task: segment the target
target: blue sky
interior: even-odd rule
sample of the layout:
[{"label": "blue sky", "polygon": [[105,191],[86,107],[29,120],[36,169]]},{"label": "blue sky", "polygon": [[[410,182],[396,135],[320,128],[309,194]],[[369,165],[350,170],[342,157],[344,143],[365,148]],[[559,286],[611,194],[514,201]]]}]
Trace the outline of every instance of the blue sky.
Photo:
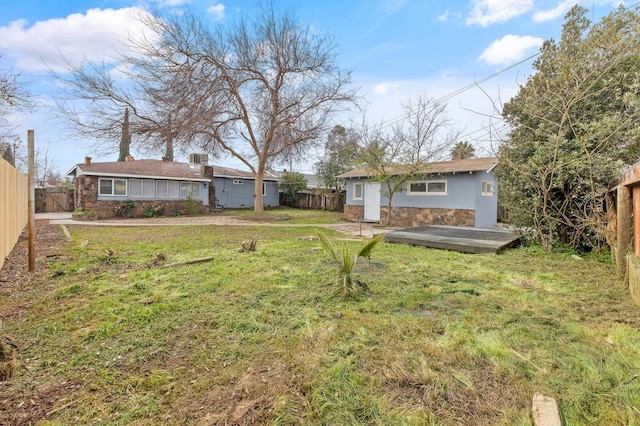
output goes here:
[{"label": "blue sky", "polygon": [[[402,115],[402,104],[420,95],[435,99],[448,98],[447,114],[455,129],[462,131],[465,139],[475,144],[480,155],[489,156],[496,147],[495,142],[486,129],[491,125],[500,129],[500,122],[487,117],[494,112],[494,105],[507,101],[531,72],[532,59],[513,66],[536,52],[544,40],[559,37],[566,11],[578,2],[591,11],[594,22],[625,2],[604,0],[577,1],[573,0],[456,0],[446,1],[424,0],[278,0],[277,5],[294,9],[300,19],[320,31],[332,34],[339,46],[339,63],[352,71],[353,85],[359,88],[368,121],[376,123],[393,121]],[[33,113],[13,115],[17,134],[26,140],[27,129],[35,129],[36,145],[49,147],[58,169],[64,173],[87,155],[98,161],[115,161],[117,154],[99,158],[90,149],[90,141],[70,140],[50,118],[44,106],[53,104],[55,94],[47,69],[55,67],[59,51],[72,60],[95,59],[112,51],[130,30],[136,31],[137,23],[132,18],[132,11],[159,6],[166,9],[188,6],[222,24],[242,13],[251,13],[255,0],[148,0],[143,2],[127,0],[22,0],[0,4],[0,50],[3,56],[2,68],[12,67],[23,74],[31,92],[44,105]],[[300,171],[310,172],[316,153],[311,153],[311,162],[299,166]],[[238,161],[221,159],[217,163],[239,168]],[[473,83],[493,74],[497,75],[476,87]],[[360,120],[354,115],[338,119],[348,126],[348,119]],[[464,87],[471,87],[454,96],[449,96]]]}]

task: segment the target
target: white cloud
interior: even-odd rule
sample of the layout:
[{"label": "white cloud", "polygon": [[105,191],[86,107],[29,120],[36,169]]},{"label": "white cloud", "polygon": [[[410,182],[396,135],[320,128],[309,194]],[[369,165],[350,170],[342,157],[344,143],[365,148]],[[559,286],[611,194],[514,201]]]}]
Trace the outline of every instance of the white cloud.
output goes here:
[{"label": "white cloud", "polygon": [[540,11],[536,11],[533,16],[533,20],[536,22],[543,22],[555,19],[563,16],[579,1],[573,0],[565,0],[560,3],[554,8],[550,10]]},{"label": "white cloud", "polygon": [[397,82],[384,82],[376,84],[372,87],[372,93],[377,96],[386,96],[392,94],[397,94],[400,87],[401,87],[401,83]]},{"label": "white cloud", "polygon": [[[90,9],[84,14],[72,14],[64,18],[52,19],[37,22],[30,26],[26,20],[18,20],[0,28],[0,48],[4,49],[18,67],[27,71],[47,71],[49,67],[62,72],[65,68],[60,62],[60,54],[74,64],[79,64],[83,59],[98,60],[114,55],[116,49],[122,48],[122,42],[129,37],[137,38],[147,32],[146,27],[136,18],[148,13],[140,8],[132,7],[120,9]],[[147,33],[147,37],[153,37]]]},{"label": "white cloud", "polygon": [[448,21],[450,13],[449,8],[442,13],[442,14],[437,17],[437,21],[441,22],[445,22]]},{"label": "white cloud", "polygon": [[510,65],[519,60],[523,59],[541,46],[544,40],[538,37],[526,36],[507,35],[495,41],[480,55],[479,59],[484,62],[491,65]]},{"label": "white cloud", "polygon": [[213,15],[214,15],[215,19],[219,21],[223,19],[225,15],[225,5],[221,3],[208,7],[207,12]]},{"label": "white cloud", "polygon": [[512,18],[528,12],[533,6],[535,0],[472,0],[473,7],[466,21],[467,25],[472,25],[476,24],[485,27],[492,24],[505,22]]}]

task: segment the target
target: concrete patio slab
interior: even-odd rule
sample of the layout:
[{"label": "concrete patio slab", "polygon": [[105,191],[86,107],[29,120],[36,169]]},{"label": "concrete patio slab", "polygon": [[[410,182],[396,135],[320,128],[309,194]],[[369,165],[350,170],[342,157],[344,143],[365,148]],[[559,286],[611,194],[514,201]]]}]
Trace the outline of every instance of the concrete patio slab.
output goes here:
[{"label": "concrete patio slab", "polygon": [[455,227],[451,226],[433,226],[428,226],[404,229],[389,232],[385,234],[385,241],[393,243],[400,243],[433,248],[451,250],[466,253],[498,253],[503,250],[515,246],[519,243],[519,238],[512,232],[508,230]]}]

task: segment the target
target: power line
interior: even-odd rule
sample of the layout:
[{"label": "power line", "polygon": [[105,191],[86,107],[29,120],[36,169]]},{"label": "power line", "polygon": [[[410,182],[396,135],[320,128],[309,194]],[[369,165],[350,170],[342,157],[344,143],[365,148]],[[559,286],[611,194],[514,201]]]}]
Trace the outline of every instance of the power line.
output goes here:
[{"label": "power line", "polygon": [[[454,91],[436,100],[438,102],[446,101],[489,80],[498,76],[540,55],[543,52],[538,52],[513,64],[507,67],[485,77],[468,85]],[[408,114],[405,113],[393,119],[388,122],[381,125],[381,128],[385,128],[397,123],[403,120]]]}]

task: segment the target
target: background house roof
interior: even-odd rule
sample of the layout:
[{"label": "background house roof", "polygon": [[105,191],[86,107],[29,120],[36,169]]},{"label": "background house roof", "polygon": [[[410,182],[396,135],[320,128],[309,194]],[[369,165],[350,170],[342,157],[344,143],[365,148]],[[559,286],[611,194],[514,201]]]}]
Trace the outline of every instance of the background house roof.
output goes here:
[{"label": "background house roof", "polygon": [[[86,175],[99,176],[124,177],[155,178],[190,180],[207,182],[211,180],[203,175],[203,166],[199,164],[191,164],[178,162],[148,159],[119,162],[92,162],[89,164],[83,163],[77,164],[66,174],[78,176]],[[213,170],[213,177],[226,177],[231,178],[254,179],[252,172],[217,166],[211,166]],[[265,180],[277,180],[277,177],[265,171]]]},{"label": "background house roof", "polygon": [[[253,173],[249,171],[245,171],[221,166],[213,165],[213,176],[216,177],[236,178],[247,179],[254,179]],[[265,171],[263,180],[278,180],[277,176],[267,171]]]},{"label": "background house roof", "polygon": [[[424,168],[417,171],[418,174],[431,174],[454,173],[458,173],[480,171],[491,171],[497,165],[498,161],[494,156],[490,158],[479,158],[460,160],[455,160],[439,162],[425,163]],[[337,176],[339,178],[353,178],[370,177],[376,174],[376,173],[365,167],[355,169]],[[400,175],[406,173],[406,166],[392,166],[388,168],[389,173]]]}]

